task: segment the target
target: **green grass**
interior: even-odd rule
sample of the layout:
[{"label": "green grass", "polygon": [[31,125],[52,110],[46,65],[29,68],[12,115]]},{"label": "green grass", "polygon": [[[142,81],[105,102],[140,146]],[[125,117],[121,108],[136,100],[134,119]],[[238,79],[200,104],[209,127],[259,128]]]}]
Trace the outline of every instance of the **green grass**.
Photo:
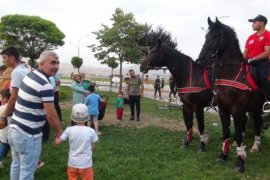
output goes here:
[{"label": "green grass", "polygon": [[[241,174],[234,171],[234,166],[236,154],[235,148],[232,148],[228,162],[220,163],[216,161],[219,152],[221,147],[221,126],[218,116],[206,113],[206,127],[209,137],[209,141],[206,153],[198,153],[199,139],[198,134],[195,134],[194,140],[188,149],[181,149],[181,140],[185,133],[182,131],[176,131],[154,127],[139,128],[131,127],[122,127],[118,125],[105,126],[101,126],[102,134],[97,144],[97,148],[93,156],[95,179],[109,180],[114,179],[154,179],[152,180],[161,179],[231,179],[270,179],[270,168],[269,164],[270,160],[270,130],[264,131],[262,138],[263,151],[255,155],[250,154],[249,150],[252,144],[252,134],[250,130],[246,140],[248,157],[246,163],[246,172]],[[45,163],[44,167],[36,171],[35,180],[62,180],[67,179],[66,172],[66,166],[68,154],[68,145],[66,142],[57,147],[51,143],[42,145],[42,151],[41,158]],[[182,116],[180,111],[156,110],[156,106],[159,102],[145,98],[142,102],[142,111],[152,116],[166,118],[172,121],[182,121]],[[108,112],[113,112],[116,94],[109,92],[102,92],[110,97],[107,108]],[[69,125],[69,117],[70,109],[63,110],[64,119],[63,126],[65,127]],[[70,89],[61,87],[60,91],[67,94],[64,101],[70,101]],[[8,173],[9,168],[5,168],[1,173],[1,179],[9,180]],[[10,164],[10,153],[3,163],[8,167]],[[212,123],[217,123],[216,127]],[[195,126],[198,123],[194,122]]]}]

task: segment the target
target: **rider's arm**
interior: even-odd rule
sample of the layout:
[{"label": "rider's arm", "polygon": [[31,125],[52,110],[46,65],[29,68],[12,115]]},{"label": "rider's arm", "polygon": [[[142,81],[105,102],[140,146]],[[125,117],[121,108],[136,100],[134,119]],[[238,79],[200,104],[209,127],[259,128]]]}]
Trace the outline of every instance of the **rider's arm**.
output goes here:
[{"label": "rider's arm", "polygon": [[264,52],[255,57],[253,57],[254,62],[255,61],[260,60],[264,60],[269,58],[270,54],[270,46],[265,46],[264,50],[265,48],[265,51]]},{"label": "rider's arm", "polygon": [[248,50],[249,49],[245,48],[243,54],[243,58],[246,59],[247,57]]}]

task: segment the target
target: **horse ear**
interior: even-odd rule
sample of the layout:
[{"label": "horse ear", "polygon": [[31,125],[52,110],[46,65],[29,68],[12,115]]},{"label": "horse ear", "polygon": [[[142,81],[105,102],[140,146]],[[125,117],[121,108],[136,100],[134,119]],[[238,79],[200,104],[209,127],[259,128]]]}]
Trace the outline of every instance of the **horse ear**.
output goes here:
[{"label": "horse ear", "polygon": [[210,27],[214,24],[213,23],[210,18],[209,16],[207,20],[209,21],[208,22],[209,27]]},{"label": "horse ear", "polygon": [[221,23],[216,16],[216,23],[217,25],[221,25]]},{"label": "horse ear", "polygon": [[159,47],[163,44],[162,43],[161,39],[158,39],[158,45]]}]

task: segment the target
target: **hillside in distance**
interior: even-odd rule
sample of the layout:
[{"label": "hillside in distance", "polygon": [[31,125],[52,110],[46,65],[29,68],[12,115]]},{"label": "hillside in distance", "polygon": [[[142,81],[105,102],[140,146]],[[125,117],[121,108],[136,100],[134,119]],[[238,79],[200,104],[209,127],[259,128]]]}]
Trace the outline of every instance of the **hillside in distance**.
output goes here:
[{"label": "hillside in distance", "polygon": [[[85,73],[87,77],[109,77],[109,76],[111,73],[111,68],[107,67],[93,67],[89,65],[84,65],[80,68],[80,72],[83,73]],[[74,69],[72,65],[69,63],[64,63],[64,62],[60,64],[59,70],[58,73],[65,77],[70,77],[70,74],[73,72],[77,72],[77,69]],[[152,70],[148,72],[149,77],[154,79],[158,75],[163,78],[165,73],[165,79],[168,79],[170,75],[170,72],[167,70],[164,74],[164,71],[162,70]],[[123,73],[121,74],[125,75],[130,69],[134,69],[135,73],[138,74],[142,75],[142,73],[140,73],[139,66],[139,65],[128,65],[130,66],[123,67]],[[113,70],[113,74],[119,74],[119,68],[117,68]]]}]

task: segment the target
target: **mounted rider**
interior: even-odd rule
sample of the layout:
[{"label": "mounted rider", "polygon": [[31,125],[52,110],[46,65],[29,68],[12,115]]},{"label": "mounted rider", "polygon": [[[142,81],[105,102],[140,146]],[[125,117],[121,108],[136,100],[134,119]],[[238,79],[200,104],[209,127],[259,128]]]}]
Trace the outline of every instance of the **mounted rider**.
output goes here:
[{"label": "mounted rider", "polygon": [[255,68],[256,75],[258,80],[258,84],[262,89],[265,95],[266,99],[266,101],[263,106],[263,111],[266,112],[270,112],[270,82],[268,82],[269,78],[270,68],[269,57],[270,59],[270,33],[265,27],[267,23],[267,19],[264,15],[259,15],[254,18],[247,21],[252,22],[252,27],[254,31],[257,31],[255,33],[250,36],[249,37],[246,42],[245,47],[243,54],[243,58],[246,59],[246,62]]}]

